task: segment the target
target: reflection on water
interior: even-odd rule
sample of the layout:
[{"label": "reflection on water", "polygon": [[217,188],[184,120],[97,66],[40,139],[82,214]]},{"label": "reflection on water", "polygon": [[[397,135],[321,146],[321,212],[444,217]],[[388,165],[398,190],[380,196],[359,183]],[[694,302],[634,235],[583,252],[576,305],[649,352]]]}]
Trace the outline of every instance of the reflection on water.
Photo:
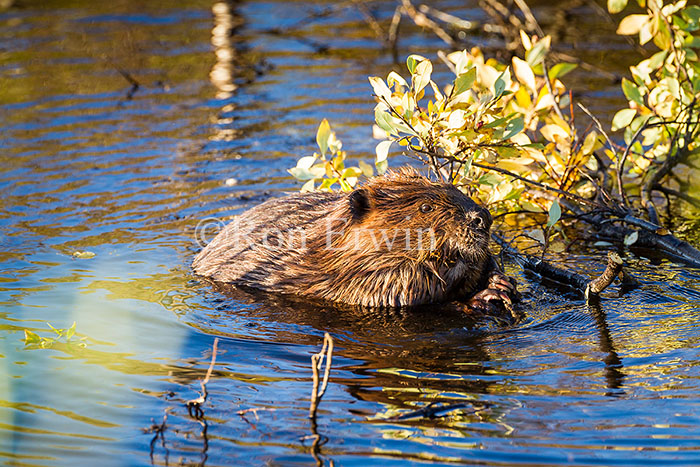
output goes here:
[{"label": "reflection on water", "polygon": [[[25,0],[0,13],[0,264],[0,462],[13,465],[172,464],[260,464],[371,463],[385,465],[428,462],[494,465],[697,465],[700,461],[698,429],[700,274],[675,265],[626,256],[642,285],[622,296],[612,289],[598,307],[586,307],[511,269],[526,290],[528,318],[515,328],[476,325],[444,309],[364,313],[250,292],[218,289],[191,276],[188,265],[198,248],[193,234],[200,220],[210,216],[225,220],[262,200],[298,186],[285,173],[298,156],[313,152],[317,122],[328,117],[352,154],[373,155],[371,98],[366,75],[386,75],[394,65],[352,3],[187,1],[105,2]],[[631,61],[624,42],[585,5],[570,13],[572,27],[559,37],[593,62],[605,55]],[[331,383],[321,403],[316,427],[307,418],[311,384],[310,355],[319,350],[324,330],[337,341]],[[599,77],[571,76],[589,107],[605,114],[619,105],[617,86]],[[203,421],[190,418],[184,402],[197,397],[216,335],[221,338]],[[443,43],[406,24],[401,25],[400,56],[413,52],[432,56]],[[55,336],[47,324],[67,329],[75,320],[78,334],[71,340],[60,339],[45,349],[23,344],[25,328],[45,337]],[[604,252],[585,251],[564,265],[586,274],[599,269]],[[486,19],[473,3],[445,1],[434,6],[479,22]],[[371,14],[389,22],[396,3],[382,0],[370,4]],[[532,2],[537,16],[559,18],[552,2]],[[473,36],[474,43],[498,48],[492,37]],[[419,409],[432,410],[436,417],[405,417]],[[165,415],[165,430],[152,442]]]}]

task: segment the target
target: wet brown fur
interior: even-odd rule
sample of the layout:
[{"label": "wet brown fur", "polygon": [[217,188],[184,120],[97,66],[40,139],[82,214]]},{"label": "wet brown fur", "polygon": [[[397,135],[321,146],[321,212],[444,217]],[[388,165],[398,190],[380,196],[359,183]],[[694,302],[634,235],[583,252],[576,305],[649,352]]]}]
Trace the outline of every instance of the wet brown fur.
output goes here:
[{"label": "wet brown fur", "polygon": [[491,218],[488,212],[450,184],[433,182],[414,171],[405,169],[371,179],[367,184],[348,193],[313,192],[293,194],[268,201],[243,213],[221,231],[193,262],[194,272],[220,282],[253,287],[267,291],[309,296],[356,305],[376,307],[398,307],[467,299],[487,286],[490,276],[498,272],[488,247]]}]

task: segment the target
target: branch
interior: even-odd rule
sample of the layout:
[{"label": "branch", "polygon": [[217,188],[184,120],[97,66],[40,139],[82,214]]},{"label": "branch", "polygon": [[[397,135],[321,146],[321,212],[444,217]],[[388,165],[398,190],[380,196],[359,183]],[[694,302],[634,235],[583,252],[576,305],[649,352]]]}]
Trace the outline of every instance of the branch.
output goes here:
[{"label": "branch", "polygon": [[573,289],[585,298],[588,303],[597,299],[600,293],[611,284],[622,271],[623,262],[617,253],[609,253],[606,269],[598,278],[591,280],[575,272],[566,270],[555,266],[540,258],[522,253],[507,243],[505,239],[496,234],[492,234],[492,238],[499,244],[504,252],[515,260],[522,268],[534,272],[544,278]]},{"label": "branch", "polygon": [[451,47],[455,47],[456,44],[453,38],[443,29],[436,23],[420,12],[415,9],[410,0],[402,0],[403,10],[413,21],[418,27],[425,27],[431,30],[442,40]]},{"label": "branch", "polygon": [[[315,420],[317,409],[321,399],[325,393],[327,386],[330,372],[332,355],[334,344],[333,339],[327,331],[324,335],[323,345],[321,351],[317,354],[312,355],[311,359],[312,363],[313,379],[313,384],[310,407],[309,414],[310,419]],[[323,363],[324,356],[326,359],[326,364],[322,384],[319,391],[319,372]]]},{"label": "branch", "polygon": [[200,393],[200,397],[187,401],[186,404],[189,415],[197,419],[201,419],[203,417],[204,413],[201,407],[206,401],[208,394],[206,387],[206,385],[209,381],[215,364],[218,344],[219,338],[217,337],[214,341],[212,351],[212,359],[205,377],[201,382],[202,393]]},{"label": "branch", "polygon": [[[531,180],[504,169],[494,166],[473,162],[472,163],[473,166],[481,168],[485,170],[490,170],[504,174],[547,191],[554,192],[562,196],[579,202],[585,204],[603,209],[609,209],[598,203],[566,191],[555,188],[533,180]],[[459,162],[459,158],[454,158],[458,162]],[[450,156],[442,156],[446,158]]]},{"label": "branch", "polygon": [[700,209],[700,199],[692,196],[684,192],[682,192],[669,188],[659,185],[653,186],[653,190],[662,192],[663,193],[680,199],[690,204],[696,208]]}]

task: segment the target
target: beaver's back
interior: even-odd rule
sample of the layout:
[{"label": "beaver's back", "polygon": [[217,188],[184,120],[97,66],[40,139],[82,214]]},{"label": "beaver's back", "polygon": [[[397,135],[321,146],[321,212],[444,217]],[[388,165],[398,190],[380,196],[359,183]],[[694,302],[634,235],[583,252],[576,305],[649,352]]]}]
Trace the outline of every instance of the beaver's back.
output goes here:
[{"label": "beaver's back", "polygon": [[309,231],[308,227],[323,220],[343,198],[348,198],[346,193],[313,192],[311,193],[297,193],[269,200],[239,215],[222,230],[195,258],[192,265],[195,273],[218,281],[249,285],[272,291],[277,290],[276,280],[287,264],[303,253],[303,234]]}]

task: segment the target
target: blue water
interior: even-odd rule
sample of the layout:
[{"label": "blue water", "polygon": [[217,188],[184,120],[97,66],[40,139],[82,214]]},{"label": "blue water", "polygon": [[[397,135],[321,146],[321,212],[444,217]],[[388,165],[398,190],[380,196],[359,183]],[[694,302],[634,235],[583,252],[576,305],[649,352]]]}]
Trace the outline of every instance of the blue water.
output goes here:
[{"label": "blue water", "polygon": [[[660,264],[624,251],[626,261],[642,286],[620,297],[614,286],[597,310],[546,288],[510,265],[527,296],[527,320],[512,329],[467,330],[458,318],[422,313],[350,314],[331,309],[294,306],[272,298],[227,296],[200,282],[190,274],[189,263],[200,247],[194,234],[199,221],[212,216],[225,220],[275,194],[299,188],[286,172],[300,156],[314,152],[316,126],[328,117],[352,157],[372,157],[375,143],[371,136],[373,102],[366,75],[386,75],[392,68],[391,53],[383,49],[351,3],[245,2],[226,5],[209,2],[42,2],[26,0],[0,13],[0,150],[0,463],[26,466],[187,464],[356,465],[458,464],[477,465],[700,465],[700,350],[700,273],[662,260]],[[596,65],[618,74],[636,58],[608,24],[582,6],[570,21],[587,35],[568,31],[561,40],[565,51],[582,54]],[[308,418],[312,353],[318,352],[326,330],[336,342],[331,381],[318,411],[318,427],[312,428]],[[617,85],[601,75],[578,73],[570,81],[590,108],[606,119],[622,102]],[[432,57],[445,44],[405,23],[401,28],[400,56],[418,52]],[[188,415],[185,402],[198,396],[216,336],[220,340],[202,423]],[[578,255],[551,259],[586,275],[599,270],[606,251],[582,248]],[[64,330],[76,322],[76,336],[40,345],[24,345],[25,330],[56,338],[48,324]],[[436,418],[388,419],[435,403],[463,405]],[[445,1],[437,6],[483,22],[488,18],[474,5]],[[393,14],[394,2],[372,3],[371,12],[386,20]],[[548,2],[533,3],[538,17],[552,17]],[[474,44],[499,49],[495,39],[475,35]],[[153,442],[152,425],[164,422],[167,429]],[[137,90],[119,73],[121,69],[140,84]],[[322,437],[319,450],[312,448],[314,433]]]}]

